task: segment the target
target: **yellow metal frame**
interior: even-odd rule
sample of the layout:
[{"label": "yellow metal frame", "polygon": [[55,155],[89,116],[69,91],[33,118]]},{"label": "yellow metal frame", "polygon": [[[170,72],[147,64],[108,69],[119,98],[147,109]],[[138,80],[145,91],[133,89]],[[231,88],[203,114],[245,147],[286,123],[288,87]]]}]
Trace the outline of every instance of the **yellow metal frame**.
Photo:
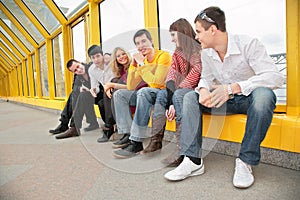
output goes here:
[{"label": "yellow metal frame", "polygon": [[157,0],[144,0],[144,12],[145,28],[147,28],[151,34],[155,48],[159,48],[160,47],[159,42],[159,37],[158,14],[158,5]]},{"label": "yellow metal frame", "polygon": [[45,38],[47,38],[49,35],[48,31],[45,28],[45,27],[41,25],[41,24],[31,11],[23,2],[24,1],[15,0],[14,1],[24,13],[29,19],[38,30],[43,36]]},{"label": "yellow metal frame", "polygon": [[7,10],[5,6],[4,7],[1,1],[0,4],[0,8],[3,12],[8,18],[18,29],[25,37],[34,47],[37,47],[38,44],[37,43],[33,38],[23,27],[15,17],[11,14],[9,10]]}]

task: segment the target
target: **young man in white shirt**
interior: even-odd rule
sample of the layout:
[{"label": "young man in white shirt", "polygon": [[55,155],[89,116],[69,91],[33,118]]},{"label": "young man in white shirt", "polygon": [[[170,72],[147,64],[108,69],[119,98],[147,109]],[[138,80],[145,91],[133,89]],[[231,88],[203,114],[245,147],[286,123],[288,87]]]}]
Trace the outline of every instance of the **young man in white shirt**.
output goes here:
[{"label": "young man in white shirt", "polygon": [[199,13],[195,19],[196,39],[200,42],[203,49],[201,53],[202,67],[202,75],[197,88],[184,96],[181,138],[181,155],[185,156],[183,162],[175,169],[165,174],[165,178],[169,180],[182,180],[190,176],[200,175],[204,173],[204,165],[201,157],[202,145],[202,113],[206,112],[214,114],[247,114],[247,120],[245,132],[239,155],[236,161],[235,171],[233,179],[233,186],[240,188],[246,188],[251,186],[254,182],[251,165],[258,165],[261,157],[260,152],[260,145],[264,138],[271,123],[276,103],[276,96],[272,90],[280,87],[284,81],[283,75],[278,70],[276,66],[268,55],[265,48],[258,40],[242,35],[233,35],[226,32],[225,16],[224,12],[218,7],[208,7]]},{"label": "young man in white shirt", "polygon": [[[95,98],[95,102],[98,106],[100,111],[101,117],[105,124],[103,128],[103,133],[104,131],[103,137],[96,140],[99,142],[104,142],[108,141],[108,135],[112,135],[114,131],[114,127],[115,121],[112,113],[111,106],[110,98],[106,98],[106,95],[102,86],[106,83],[111,81],[115,77],[110,67],[104,63],[104,59],[103,52],[100,46],[96,45],[92,45],[88,50],[88,54],[93,63],[90,67],[88,71],[91,81],[91,87],[90,92]],[[88,127],[91,131],[97,127]],[[87,132],[87,128],[85,129]]]}]

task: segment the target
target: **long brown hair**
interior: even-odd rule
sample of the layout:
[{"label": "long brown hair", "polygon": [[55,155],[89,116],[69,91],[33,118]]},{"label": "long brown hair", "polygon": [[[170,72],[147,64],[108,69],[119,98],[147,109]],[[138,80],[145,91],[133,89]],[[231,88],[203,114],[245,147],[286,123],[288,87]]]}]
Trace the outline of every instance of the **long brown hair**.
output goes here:
[{"label": "long brown hair", "polygon": [[[124,49],[121,47],[116,47],[113,51],[112,55],[111,56],[111,60],[110,65],[111,69],[115,75],[116,77],[120,77],[121,76],[120,73],[123,67],[125,71],[127,71],[131,62],[131,57],[129,53]],[[124,66],[119,63],[118,63],[116,54],[118,50],[125,52],[128,58],[128,64],[127,62],[125,66]]]},{"label": "long brown hair", "polygon": [[182,18],[181,18],[171,24],[169,29],[170,33],[172,31],[177,31],[178,41],[180,46],[175,49],[179,49],[183,52],[184,58],[186,61],[187,68],[186,74],[188,74],[190,70],[190,59],[193,53],[197,53],[198,51],[200,54],[201,47],[200,43],[195,39],[196,34],[191,25],[186,19]]}]

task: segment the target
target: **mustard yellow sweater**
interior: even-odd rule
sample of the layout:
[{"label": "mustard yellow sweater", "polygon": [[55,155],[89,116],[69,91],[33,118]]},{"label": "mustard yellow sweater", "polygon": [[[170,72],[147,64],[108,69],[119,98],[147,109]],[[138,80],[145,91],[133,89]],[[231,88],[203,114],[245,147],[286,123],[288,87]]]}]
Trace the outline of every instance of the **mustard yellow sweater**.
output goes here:
[{"label": "mustard yellow sweater", "polygon": [[149,87],[154,88],[164,89],[166,88],[166,84],[165,82],[168,71],[171,64],[172,59],[170,54],[167,52],[160,50],[155,50],[155,54],[153,59],[151,61],[147,60],[147,57],[144,61],[144,66],[138,66],[136,67],[132,65],[131,64],[128,71],[127,84],[127,89],[132,90],[134,90],[142,80],[147,83]]}]

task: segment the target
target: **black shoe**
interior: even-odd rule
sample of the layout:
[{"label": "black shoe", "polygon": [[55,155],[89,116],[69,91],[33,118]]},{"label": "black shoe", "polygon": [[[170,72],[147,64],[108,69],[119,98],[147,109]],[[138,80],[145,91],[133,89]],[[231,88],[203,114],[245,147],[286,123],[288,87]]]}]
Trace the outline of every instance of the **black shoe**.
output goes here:
[{"label": "black shoe", "polygon": [[113,152],[113,155],[118,158],[127,158],[132,157],[136,155],[143,150],[143,144],[142,142],[130,141],[129,145],[127,147],[117,150]]},{"label": "black shoe", "polygon": [[61,124],[60,123],[57,127],[57,128],[49,130],[49,133],[54,134],[52,135],[58,134],[64,132],[69,129],[69,127]]},{"label": "black shoe", "polygon": [[130,140],[129,139],[130,135],[128,134],[124,134],[122,138],[118,141],[113,143],[112,147],[115,148],[121,148],[125,147],[129,144]]},{"label": "black shoe", "polygon": [[90,124],[88,127],[84,128],[84,131],[87,131],[85,132],[95,130],[99,128],[99,125],[97,124]]},{"label": "black shoe", "polygon": [[110,137],[114,134],[114,130],[112,126],[112,128],[108,130],[103,130],[103,136],[102,137],[97,139],[97,142],[101,143],[109,141]]}]

